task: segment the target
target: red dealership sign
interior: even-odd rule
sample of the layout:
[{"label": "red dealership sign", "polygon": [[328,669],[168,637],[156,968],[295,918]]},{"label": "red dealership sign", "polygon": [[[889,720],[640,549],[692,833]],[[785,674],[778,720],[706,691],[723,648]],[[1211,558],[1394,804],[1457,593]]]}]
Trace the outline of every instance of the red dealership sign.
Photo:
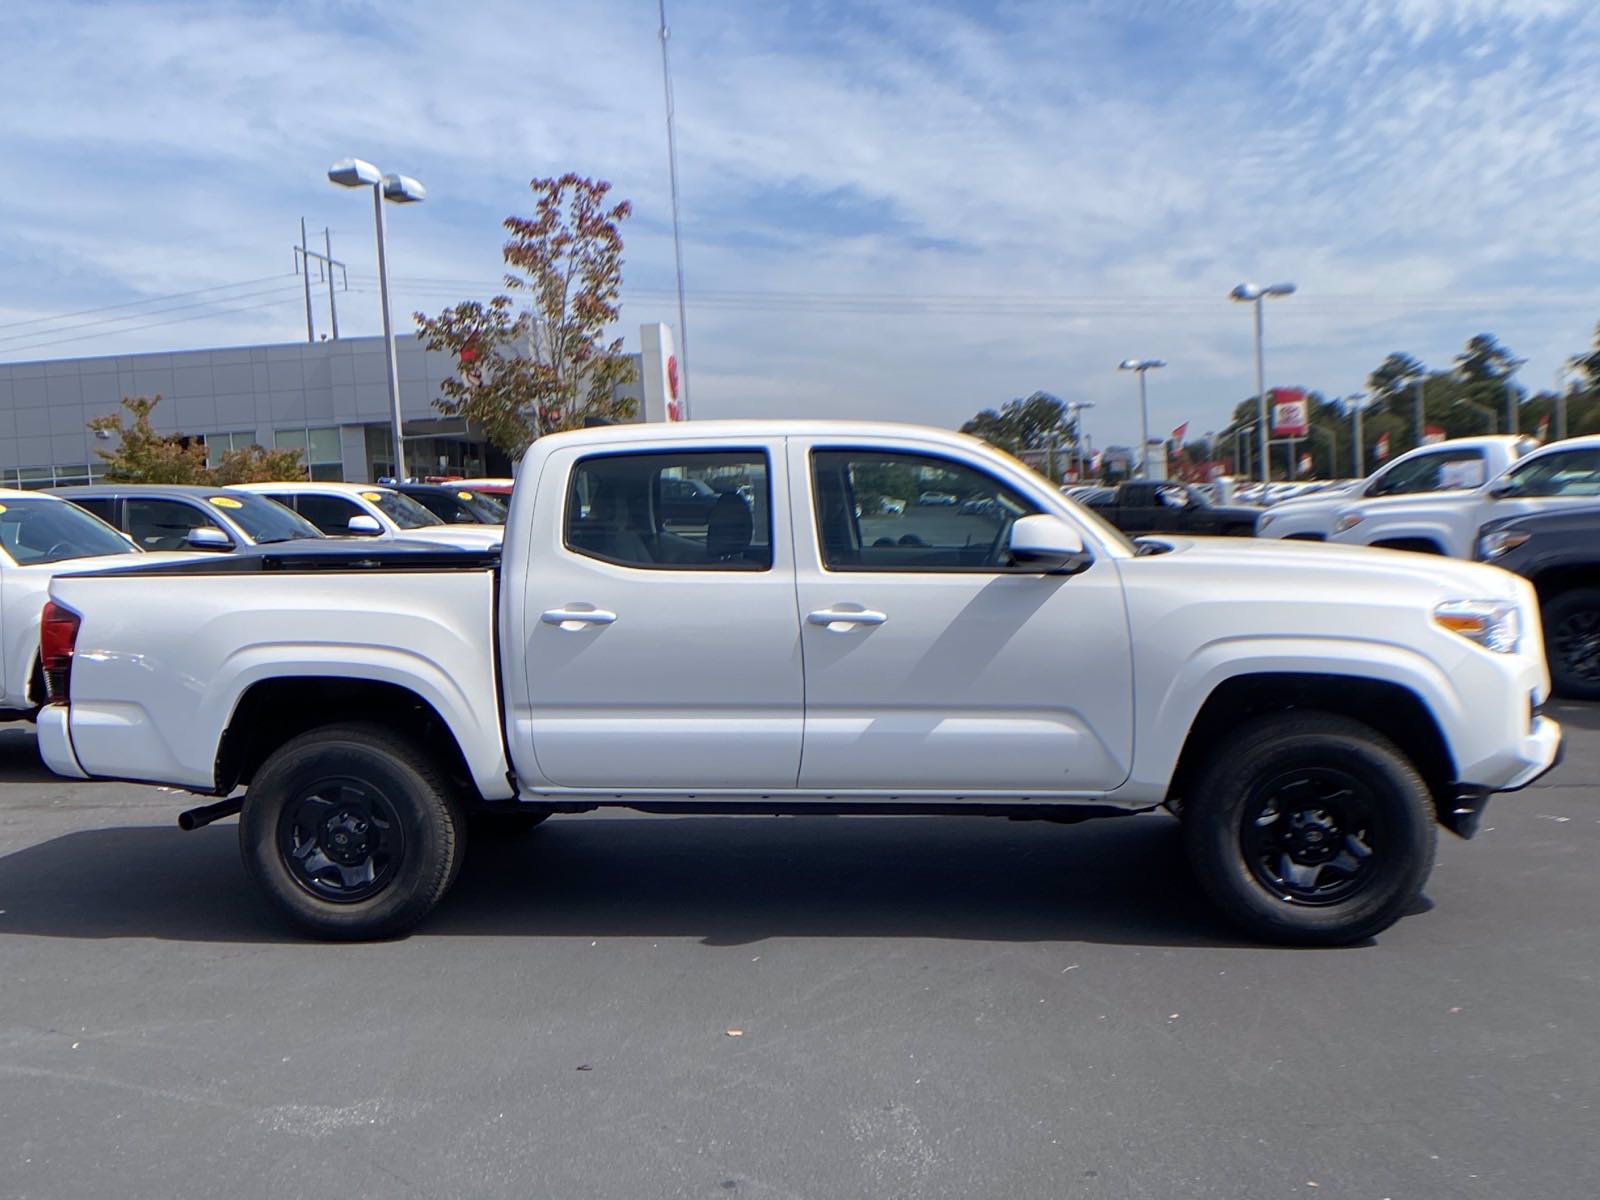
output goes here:
[{"label": "red dealership sign", "polygon": [[1288,438],[1304,437],[1309,429],[1309,406],[1304,389],[1276,388],[1268,390],[1272,404],[1271,431],[1274,436]]}]

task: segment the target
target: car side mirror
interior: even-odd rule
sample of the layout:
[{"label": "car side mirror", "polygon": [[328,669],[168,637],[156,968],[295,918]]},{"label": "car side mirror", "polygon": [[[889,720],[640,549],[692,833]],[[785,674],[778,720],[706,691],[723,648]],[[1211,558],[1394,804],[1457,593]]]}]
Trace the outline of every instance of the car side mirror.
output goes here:
[{"label": "car side mirror", "polygon": [[208,526],[199,526],[189,530],[185,540],[188,547],[195,550],[225,552],[235,549],[233,541],[223,530]]},{"label": "car side mirror", "polygon": [[346,529],[351,535],[360,536],[377,536],[383,532],[382,527],[376,518],[365,514],[361,514],[350,518]]},{"label": "car side mirror", "polygon": [[1093,556],[1087,549],[1079,532],[1057,516],[1038,514],[1017,519],[1010,528],[1008,547],[1017,565],[1024,570],[1052,573],[1077,574],[1093,563]]},{"label": "car side mirror", "polygon": [[1517,487],[1509,480],[1501,480],[1491,485],[1488,490],[1488,495],[1494,499],[1504,498],[1515,493]]}]

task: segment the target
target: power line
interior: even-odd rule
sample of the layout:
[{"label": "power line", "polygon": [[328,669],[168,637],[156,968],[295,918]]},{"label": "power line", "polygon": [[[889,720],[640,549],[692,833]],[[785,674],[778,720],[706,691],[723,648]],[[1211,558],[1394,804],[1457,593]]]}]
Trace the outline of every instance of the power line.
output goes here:
[{"label": "power line", "polygon": [[[0,336],[0,343],[21,341],[40,336],[52,336],[66,331],[96,328],[112,334],[120,331],[104,328],[130,321],[138,321],[153,316],[185,311],[197,308],[206,309],[243,300],[282,292],[292,287],[298,292],[298,286],[280,283],[272,287],[245,292],[230,296],[153,309],[127,315],[80,322],[51,329],[40,329],[25,333]],[[17,346],[0,345],[0,351],[21,348]]]},{"label": "power line", "polygon": [[298,294],[237,307],[147,323],[116,330],[101,331],[16,346],[0,347],[0,354],[10,354],[100,337],[116,337],[152,328],[204,319],[234,315],[296,302],[300,299]]},{"label": "power line", "polygon": [[0,324],[0,330],[47,323],[60,320],[175,300],[231,288],[248,286],[283,278],[282,274],[216,285],[190,291],[151,297],[119,304],[102,306],[60,314]]}]

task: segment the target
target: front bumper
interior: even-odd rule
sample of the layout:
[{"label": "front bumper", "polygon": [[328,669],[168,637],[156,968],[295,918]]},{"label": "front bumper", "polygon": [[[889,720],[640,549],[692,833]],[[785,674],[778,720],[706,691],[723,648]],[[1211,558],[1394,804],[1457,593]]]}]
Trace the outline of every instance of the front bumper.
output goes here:
[{"label": "front bumper", "polygon": [[1488,793],[1520,790],[1534,782],[1556,766],[1564,753],[1564,734],[1559,724],[1549,717],[1539,715],[1532,717],[1528,732],[1504,751],[1478,764],[1475,777],[1466,783]]},{"label": "front bumper", "polygon": [[36,718],[38,746],[44,763],[55,774],[72,778],[85,779],[90,778],[78,761],[71,741],[69,721],[70,711],[66,704],[52,704],[40,709]]},{"label": "front bumper", "polygon": [[1517,751],[1520,763],[1509,781],[1497,786],[1460,782],[1452,786],[1456,797],[1448,811],[1440,811],[1439,820],[1451,831],[1464,838],[1471,838],[1477,831],[1481,817],[1490,796],[1497,792],[1510,792],[1526,788],[1560,764],[1564,757],[1565,747],[1564,735],[1559,725],[1548,717],[1535,717],[1529,736],[1522,739]]}]

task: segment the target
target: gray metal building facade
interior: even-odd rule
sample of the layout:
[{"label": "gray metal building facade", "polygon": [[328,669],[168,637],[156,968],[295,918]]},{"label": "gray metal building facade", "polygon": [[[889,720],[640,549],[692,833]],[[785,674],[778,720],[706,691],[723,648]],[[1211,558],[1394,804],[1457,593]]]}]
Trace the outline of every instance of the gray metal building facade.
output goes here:
[{"label": "gray metal building facade", "polygon": [[[91,418],[117,412],[124,396],[162,397],[151,418],[157,431],[203,437],[214,458],[229,447],[253,444],[304,449],[313,477],[368,482],[393,471],[383,339],[366,337],[315,342],[0,364],[0,486],[42,487],[87,481],[104,471],[97,451],[114,447],[86,428]],[[456,366],[448,355],[428,352],[410,335],[397,338],[400,386],[409,464],[413,475],[501,473],[507,464],[460,420],[443,418],[433,406],[440,384]],[[627,391],[639,396],[637,355],[634,384]]]}]

